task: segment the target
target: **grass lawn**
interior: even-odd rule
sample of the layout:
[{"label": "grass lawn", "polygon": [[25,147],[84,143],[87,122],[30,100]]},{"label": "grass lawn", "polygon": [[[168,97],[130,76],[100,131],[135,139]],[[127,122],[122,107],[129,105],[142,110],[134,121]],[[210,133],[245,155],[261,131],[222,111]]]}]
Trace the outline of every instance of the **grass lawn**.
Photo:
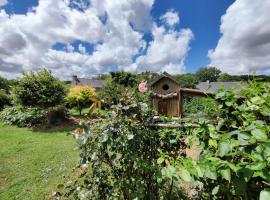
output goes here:
[{"label": "grass lawn", "polygon": [[3,200],[39,200],[48,199],[48,197],[53,191],[57,190],[57,185],[65,180],[63,176],[67,176],[71,174],[72,168],[76,166],[79,152],[75,150],[76,144],[75,140],[70,136],[66,136],[67,131],[49,132],[33,132],[29,129],[25,128],[17,128],[13,126],[8,126],[0,124],[0,199]]},{"label": "grass lawn", "polygon": [[[69,110],[69,113],[73,116],[80,116],[79,111],[77,109],[73,108]],[[90,114],[89,113],[89,109],[91,108],[83,108],[82,111],[82,116]]]}]

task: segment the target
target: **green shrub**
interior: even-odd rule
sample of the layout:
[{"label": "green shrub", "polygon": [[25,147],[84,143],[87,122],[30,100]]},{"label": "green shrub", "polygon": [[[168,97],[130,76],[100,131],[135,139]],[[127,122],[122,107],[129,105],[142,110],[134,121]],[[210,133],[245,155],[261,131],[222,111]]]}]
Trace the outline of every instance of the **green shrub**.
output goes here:
[{"label": "green shrub", "polygon": [[67,108],[63,105],[59,105],[57,106],[48,108],[47,111],[46,118],[48,119],[46,120],[49,125],[51,125],[58,124],[67,120],[68,118],[68,112]]},{"label": "green shrub", "polygon": [[94,113],[91,113],[91,117],[94,118],[107,118],[108,116],[108,111],[100,109],[97,109],[92,112]]},{"label": "green shrub", "polygon": [[[169,154],[175,159],[181,155],[180,151],[183,140],[181,136],[182,131],[177,129],[165,130],[161,130],[151,126],[152,122],[152,116],[156,114],[146,102],[141,102],[136,93],[130,92],[126,97],[126,101],[121,104],[113,106],[109,117],[102,120],[91,128],[85,125],[75,131],[74,135],[80,142],[82,151],[81,156],[81,168],[83,171],[83,178],[74,185],[67,188],[66,196],[71,199],[107,199],[182,199],[182,192],[176,179],[176,182],[171,178],[162,179],[162,173],[171,174],[173,173],[168,163],[164,163],[162,159],[158,159],[162,156],[159,152],[163,151]],[[168,166],[168,170],[162,170],[164,166]]]},{"label": "green shrub", "polygon": [[174,175],[177,179],[179,176],[178,166],[188,171],[191,177],[190,182],[194,184],[199,181],[204,185],[204,189],[201,195],[200,199],[261,199],[259,200],[269,199],[270,195],[270,83],[261,83],[251,82],[248,88],[239,93],[233,90],[221,90],[216,94],[215,99],[218,105],[216,111],[217,117],[211,120],[201,119],[196,124],[199,128],[193,128],[187,133],[191,133],[189,136],[191,142],[195,140],[199,141],[201,151],[199,160],[195,161],[189,158],[177,159],[173,159],[167,155],[175,164],[175,171]]},{"label": "green shrub", "polygon": [[[73,185],[69,184],[64,193],[66,197],[73,199],[184,199],[182,186],[187,184],[190,189],[198,188],[196,196],[197,199],[258,199],[262,200],[269,199],[270,193],[270,83],[253,83],[240,94],[232,90],[221,90],[214,96],[217,103],[216,110],[216,117],[211,119],[200,118],[192,124],[182,121],[184,126],[180,128],[162,128],[153,126],[152,117],[156,114],[132,92],[127,94],[123,103],[113,106],[109,118],[104,119],[90,127],[85,125],[75,131],[74,135],[80,143],[81,151],[80,165],[82,178],[78,178]],[[199,147],[196,151],[199,155],[198,160],[193,160],[186,155],[186,148],[194,145],[194,140]]]},{"label": "green shrub", "polygon": [[0,90],[0,110],[2,110],[5,106],[9,106],[11,103],[11,99],[9,95],[7,94],[5,90],[1,89]]},{"label": "green shrub", "polygon": [[66,110],[65,106],[60,105],[55,107],[51,107],[47,109],[43,109],[35,107],[26,107],[20,106],[8,107],[3,110],[0,114],[0,119],[3,123],[11,125],[15,125],[19,127],[32,127],[37,125],[41,125],[45,126],[48,125],[52,125],[60,123],[68,119],[67,108]]},{"label": "green shrub", "polygon": [[47,107],[52,107],[63,103],[65,95],[65,87],[63,83],[58,79],[52,76],[51,72],[47,70],[43,70],[37,73],[33,72],[27,73],[17,80],[17,84],[13,87],[13,93],[15,98],[15,102],[23,106],[29,106],[46,108]]},{"label": "green shrub", "polygon": [[107,81],[106,85],[98,92],[98,98],[103,102],[103,106],[107,108],[108,108],[112,105],[116,105],[120,103],[124,100],[125,95],[128,91],[132,90],[131,88],[123,86],[124,85],[117,84],[112,81]]},{"label": "green shrub", "polygon": [[184,109],[184,113],[187,114],[197,115],[201,114],[207,116],[211,113],[215,112],[214,111],[215,105],[216,107],[214,99],[205,97],[197,97],[191,96],[193,97],[185,96],[184,101],[183,107]]},{"label": "green shrub", "polygon": [[13,107],[8,107],[3,110],[0,114],[0,119],[3,123],[11,125],[15,125],[19,127],[31,127],[35,125],[37,125],[44,122],[46,119],[47,112],[38,108],[30,107],[15,106]]}]

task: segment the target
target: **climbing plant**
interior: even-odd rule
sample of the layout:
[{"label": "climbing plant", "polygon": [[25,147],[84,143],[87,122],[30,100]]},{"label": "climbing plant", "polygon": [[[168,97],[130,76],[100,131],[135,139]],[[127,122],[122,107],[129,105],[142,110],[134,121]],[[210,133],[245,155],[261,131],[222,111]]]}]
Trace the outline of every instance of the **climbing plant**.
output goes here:
[{"label": "climbing plant", "polygon": [[216,94],[215,99],[217,103],[216,113],[217,117],[211,120],[201,119],[197,122],[198,128],[193,129],[188,133],[192,133],[189,138],[193,141],[199,141],[201,151],[199,160],[193,160],[186,158],[173,160],[176,179],[179,175],[179,166],[187,171],[189,181],[193,184],[203,183],[204,187],[204,191],[201,195],[201,199],[258,199],[263,200],[270,199],[270,123],[270,85],[267,83],[259,84],[261,83],[251,82],[248,89],[238,93],[232,90],[227,91],[221,90]]}]

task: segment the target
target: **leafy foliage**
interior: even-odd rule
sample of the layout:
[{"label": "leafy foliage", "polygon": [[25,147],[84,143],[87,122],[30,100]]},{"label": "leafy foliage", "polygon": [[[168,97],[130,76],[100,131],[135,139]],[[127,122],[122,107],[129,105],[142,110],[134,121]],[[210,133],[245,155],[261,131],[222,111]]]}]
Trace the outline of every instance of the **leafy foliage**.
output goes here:
[{"label": "leafy foliage", "polygon": [[[68,186],[65,195],[77,199],[182,199],[187,198],[183,192],[182,187],[188,183],[190,187],[197,190],[196,199],[268,199],[270,194],[270,97],[270,84],[251,82],[248,88],[240,93],[233,90],[220,90],[215,97],[216,104],[212,105],[215,110],[215,117],[210,120],[206,118],[201,118],[191,124],[186,121],[179,122],[183,127],[166,129],[154,126],[154,112],[146,101],[131,90],[126,93],[124,101],[112,107],[111,115],[90,127],[83,125],[72,134],[78,139],[82,151],[80,165],[82,177],[72,185]],[[195,160],[186,155],[186,148],[198,145],[199,158]],[[191,194],[188,198],[194,198]]]},{"label": "leafy foliage", "polygon": [[10,105],[11,103],[11,99],[9,95],[7,94],[5,90],[1,89],[0,90],[0,110],[1,110],[6,106]]},{"label": "leafy foliage", "polygon": [[72,107],[76,107],[79,111],[79,112],[81,116],[82,109],[87,106],[90,106],[91,101],[96,97],[95,89],[93,87],[89,86],[76,86],[71,88],[66,98],[67,103]]},{"label": "leafy foliage", "polygon": [[125,87],[133,87],[138,85],[139,79],[138,81],[138,76],[135,74],[133,74],[128,72],[122,71],[118,71],[120,72],[111,72],[110,75],[111,73],[112,82],[116,83],[117,84],[121,85]]},{"label": "leafy foliage", "polygon": [[47,124],[50,125],[58,124],[67,120],[68,116],[68,112],[67,108],[63,105],[59,105],[54,107],[49,107],[49,108],[45,110],[47,110],[46,117]]},{"label": "leafy foliage", "polygon": [[214,113],[215,103],[215,102],[212,98],[208,97],[199,97],[189,96],[185,96],[184,99],[183,107],[184,109],[184,113],[193,115],[198,116],[201,114],[209,117],[210,113]]},{"label": "leafy foliage", "polygon": [[181,87],[184,88],[194,88],[197,82],[198,82],[197,79],[196,75],[192,74],[179,74],[175,76],[176,78],[179,82]]},{"label": "leafy foliage", "polygon": [[142,102],[138,94],[130,91],[126,96],[126,101],[121,104],[112,107],[112,111],[109,117],[100,121],[90,128],[85,125],[75,131],[74,135],[80,142],[82,151],[81,156],[81,166],[83,181],[79,181],[74,185],[69,187],[65,195],[70,197],[68,198],[81,199],[85,198],[90,199],[156,199],[182,198],[182,193],[179,184],[173,177],[163,179],[162,174],[172,175],[176,169],[171,167],[169,163],[165,163],[160,157],[164,155],[159,152],[165,152],[175,159],[181,156],[181,144],[183,143],[182,130],[161,130],[151,126],[152,122],[152,116],[156,113],[148,106],[146,102]]},{"label": "leafy foliage", "polygon": [[17,84],[13,87],[13,93],[15,98],[15,102],[23,106],[31,106],[42,107],[44,108],[58,105],[62,103],[64,99],[65,95],[65,87],[63,83],[58,79],[52,76],[50,71],[44,69],[38,73],[32,72],[27,73],[17,80]]},{"label": "leafy foliage", "polygon": [[131,90],[133,90],[132,88],[123,86],[124,85],[117,84],[110,80],[108,80],[106,84],[98,93],[98,97],[102,100],[103,104],[104,107],[108,108],[112,105],[116,105],[120,103],[125,100],[124,98],[126,93]]},{"label": "leafy foliage", "polygon": [[[270,85],[266,83],[260,84],[252,81],[249,88],[241,93],[246,98],[242,98],[234,91],[221,91],[217,93],[215,98],[218,104],[216,112],[218,117],[214,120],[199,119],[198,128],[191,129],[192,135],[188,136],[193,140],[199,140],[201,149],[200,159],[196,161],[186,158],[181,161],[175,160],[187,170],[191,176],[191,182],[194,183],[198,180],[204,183],[204,193],[202,193],[202,199],[256,199],[260,196],[261,200],[265,198],[269,195],[270,178],[270,141],[269,137],[270,127]],[[175,176],[179,173],[177,170]]]},{"label": "leafy foliage", "polygon": [[0,120],[4,123],[10,125],[15,125],[19,127],[31,127],[38,124],[43,123],[46,119],[47,112],[45,110],[37,108],[31,107],[13,106],[15,107],[8,107],[3,110],[0,114]]},{"label": "leafy foliage", "polygon": [[0,77],[0,89],[2,89],[6,92],[8,92],[10,89],[10,81],[2,77]]},{"label": "leafy foliage", "polygon": [[208,81],[213,82],[217,81],[218,78],[221,72],[220,70],[214,67],[205,67],[207,68],[202,68],[197,71],[196,74],[198,81],[203,81],[201,82]]}]

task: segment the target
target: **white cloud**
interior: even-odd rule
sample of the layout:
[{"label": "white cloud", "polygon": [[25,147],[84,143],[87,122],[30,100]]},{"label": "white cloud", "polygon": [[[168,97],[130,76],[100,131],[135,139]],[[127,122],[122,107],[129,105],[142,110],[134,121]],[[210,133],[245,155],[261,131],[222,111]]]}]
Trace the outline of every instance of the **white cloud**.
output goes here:
[{"label": "white cloud", "polygon": [[78,48],[80,53],[82,54],[86,54],[86,47],[81,44],[79,44]]},{"label": "white cloud", "polygon": [[[155,0],[123,0],[119,1],[105,0],[92,0],[89,5],[89,0],[72,1],[74,0],[39,0],[38,6],[31,9],[25,14],[6,14],[5,10],[0,10],[0,74],[9,77],[13,77],[19,74],[23,71],[34,70],[38,70],[45,67],[50,68],[55,75],[65,79],[69,78],[74,74],[85,77],[110,71],[116,67],[132,71],[152,70],[157,71],[165,70],[174,73],[184,71],[184,59],[187,54],[192,36],[192,32],[188,29],[184,29],[179,31],[163,26],[158,27],[153,20],[151,16],[151,10]],[[143,39],[144,33],[153,33],[153,40],[149,44]],[[58,43],[65,44],[63,50],[53,50],[53,46]],[[83,43],[90,44],[93,48],[93,52],[88,52]],[[72,45],[74,41],[83,41],[79,45],[77,51]],[[142,55],[145,51],[147,55]],[[139,57],[135,61],[134,57]]]},{"label": "white cloud", "polygon": [[227,9],[226,14],[222,16],[220,30],[222,35],[215,49],[209,51],[208,55],[211,60],[211,65],[218,67],[225,72],[233,74],[242,74],[249,73],[256,70],[259,73],[270,73],[270,5],[270,1],[260,0],[237,0]]},{"label": "white cloud", "polygon": [[67,45],[66,43],[66,48],[69,53],[70,51],[70,53],[74,51],[75,48],[71,45],[73,44],[68,43]]},{"label": "white cloud", "polygon": [[1,7],[7,4],[9,2],[6,0],[0,0],[0,7]]},{"label": "white cloud", "polygon": [[179,23],[180,20],[179,17],[178,13],[174,11],[169,11],[167,12],[159,18],[168,25],[172,27]]},{"label": "white cloud", "polygon": [[141,56],[137,58],[136,62],[138,66],[139,71],[147,70],[156,71],[166,71],[174,74],[178,73],[182,73],[185,71],[184,60],[188,52],[189,48],[190,42],[193,37],[192,31],[189,29],[183,29],[179,31],[170,30],[166,30],[164,26],[159,27],[155,25],[152,31],[153,37],[153,41],[151,41],[147,50],[146,55]]}]

